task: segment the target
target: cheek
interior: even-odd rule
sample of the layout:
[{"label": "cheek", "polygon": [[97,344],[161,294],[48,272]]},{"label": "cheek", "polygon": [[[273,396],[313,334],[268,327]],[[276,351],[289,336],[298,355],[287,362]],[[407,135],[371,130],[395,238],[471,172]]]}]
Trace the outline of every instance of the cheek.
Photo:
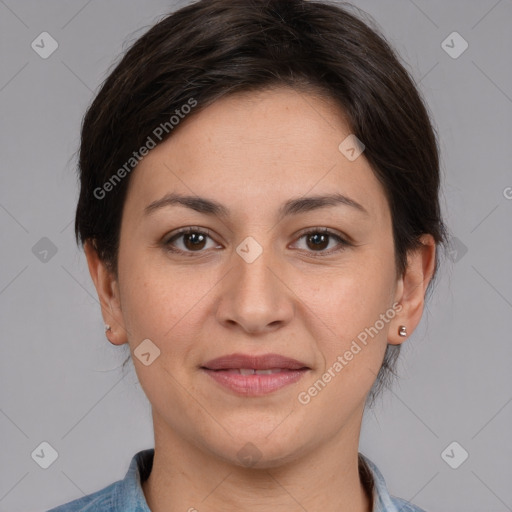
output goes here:
[{"label": "cheek", "polygon": [[199,339],[204,322],[202,318],[209,296],[222,277],[213,271],[200,271],[192,265],[174,266],[161,254],[157,254],[157,249],[138,253],[127,246],[123,257],[119,259],[119,271],[123,317],[129,336],[129,341],[132,351],[144,339],[149,338],[160,348],[163,359],[168,357],[170,365],[177,364],[176,356],[185,357],[188,353],[198,349],[189,341]]},{"label": "cheek", "polygon": [[[390,299],[393,282],[386,278],[387,273],[369,272],[368,267],[361,274],[357,273],[331,280],[331,286],[338,287],[314,307],[319,320],[316,324],[316,336],[318,351],[322,354],[321,363],[314,375],[301,390],[301,394],[297,398],[300,404],[304,405],[313,418],[329,411],[331,426],[343,423],[352,412],[358,409],[375,381],[385,353],[389,323],[395,314]],[[314,428],[314,422],[311,418],[311,428]]]},{"label": "cheek", "polygon": [[[326,331],[332,334],[326,338],[332,340],[332,343],[327,343],[324,348],[332,354],[332,350],[338,350],[367,329],[374,325],[391,306],[395,287],[395,274],[392,257],[388,258],[382,257],[357,257],[346,267],[334,271],[318,285],[314,289],[305,282],[304,291],[302,295],[304,301],[325,325]],[[387,322],[384,329],[379,321],[378,325],[384,336],[387,332]]]},{"label": "cheek", "polygon": [[387,344],[389,322],[395,317],[395,311],[392,306],[395,286],[394,247],[382,244],[379,250],[369,250],[352,261],[347,267],[331,276],[329,282],[323,285],[322,290],[328,290],[327,295],[318,293],[316,302],[312,308],[321,320],[318,325],[326,335],[317,337],[319,350],[322,354],[323,364],[312,388],[305,390],[308,396],[320,407],[329,407],[329,403],[339,403],[338,413],[341,414],[357,406],[371,388],[381,365]]},{"label": "cheek", "polygon": [[179,307],[170,299],[182,295],[179,284],[174,281],[171,275],[166,273],[164,268],[159,268],[155,266],[152,260],[127,243],[125,246],[121,246],[119,260],[119,271],[121,302],[123,318],[128,331],[130,344],[135,344],[141,339],[147,338],[154,339],[160,339],[163,332],[171,328],[179,318],[180,314]]},{"label": "cheek", "polygon": [[[129,334],[128,338],[137,375],[143,389],[156,410],[164,411],[168,408],[183,408],[190,400],[190,393],[184,390],[191,387],[189,380],[190,362],[195,360],[194,353],[199,349],[192,341],[200,338],[203,322],[198,320],[202,304],[201,300],[215,284],[214,280],[206,275],[196,272],[190,267],[184,270],[162,263],[162,257],[152,259],[145,253],[140,259],[135,251],[130,256],[119,262],[119,279],[120,277],[123,319]],[[144,339],[149,339],[161,350],[154,362],[147,366],[137,361],[134,352]],[[200,415],[199,411],[189,411],[191,415],[195,414]]]}]

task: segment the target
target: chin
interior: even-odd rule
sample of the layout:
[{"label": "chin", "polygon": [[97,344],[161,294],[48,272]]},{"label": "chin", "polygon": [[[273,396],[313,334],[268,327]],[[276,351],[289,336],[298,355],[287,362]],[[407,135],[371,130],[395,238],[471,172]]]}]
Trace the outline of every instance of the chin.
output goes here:
[{"label": "chin", "polygon": [[291,433],[296,429],[288,429],[280,434],[276,432],[270,434],[261,432],[252,434],[247,430],[239,435],[228,436],[222,444],[218,445],[218,437],[214,442],[214,446],[210,445],[211,452],[231,465],[249,469],[266,469],[284,466],[300,458],[306,451],[305,446],[307,442],[301,445],[301,439]]}]

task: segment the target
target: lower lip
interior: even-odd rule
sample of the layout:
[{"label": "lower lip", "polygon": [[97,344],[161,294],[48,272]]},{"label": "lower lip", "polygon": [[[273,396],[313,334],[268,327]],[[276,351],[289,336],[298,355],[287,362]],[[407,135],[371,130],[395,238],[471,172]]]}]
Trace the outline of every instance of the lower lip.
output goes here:
[{"label": "lower lip", "polygon": [[238,394],[246,396],[261,396],[273,392],[298,381],[303,377],[308,369],[296,370],[284,370],[283,372],[270,374],[261,374],[245,375],[219,370],[217,371],[204,368],[202,370],[217,382],[225,387]]}]

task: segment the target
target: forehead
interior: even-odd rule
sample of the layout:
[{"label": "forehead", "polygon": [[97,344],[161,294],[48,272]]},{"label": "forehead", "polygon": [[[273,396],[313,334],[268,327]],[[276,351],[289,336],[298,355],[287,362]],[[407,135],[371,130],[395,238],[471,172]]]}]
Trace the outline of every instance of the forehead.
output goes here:
[{"label": "forehead", "polygon": [[363,154],[352,162],[338,147],[351,135],[349,126],[344,119],[344,114],[334,101],[283,87],[227,96],[183,120],[170,137],[150,152],[132,173],[126,206],[141,211],[149,204],[167,193],[175,191],[185,194],[213,197],[220,202],[247,213],[253,208],[260,210],[273,207],[292,197],[339,192],[363,204],[376,219],[387,214],[387,203],[383,189]]}]

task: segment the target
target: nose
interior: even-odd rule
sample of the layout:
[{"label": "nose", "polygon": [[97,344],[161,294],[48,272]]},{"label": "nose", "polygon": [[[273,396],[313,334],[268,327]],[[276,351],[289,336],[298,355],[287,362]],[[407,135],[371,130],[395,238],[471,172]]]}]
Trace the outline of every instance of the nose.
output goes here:
[{"label": "nose", "polygon": [[237,327],[247,333],[255,334],[271,332],[284,326],[290,322],[294,314],[293,292],[286,286],[280,266],[272,256],[270,249],[263,249],[262,253],[252,262],[247,261],[236,252],[233,252],[231,269],[222,281],[222,285],[219,291],[219,304],[217,310],[217,318],[224,326],[232,329]]}]

